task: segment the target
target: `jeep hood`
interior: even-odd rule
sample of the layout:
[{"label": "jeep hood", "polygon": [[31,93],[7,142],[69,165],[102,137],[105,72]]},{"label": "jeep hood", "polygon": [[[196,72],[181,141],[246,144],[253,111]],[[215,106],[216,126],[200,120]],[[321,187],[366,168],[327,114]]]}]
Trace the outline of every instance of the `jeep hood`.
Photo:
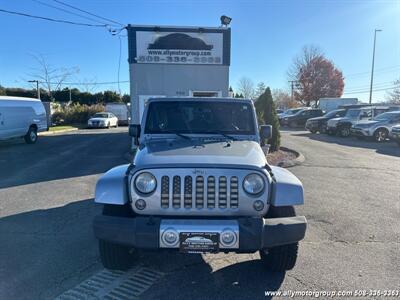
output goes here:
[{"label": "jeep hood", "polygon": [[233,141],[229,142],[223,141],[208,141],[194,140],[190,141],[182,140],[164,140],[147,141],[139,147],[134,159],[134,164],[140,167],[148,165],[155,165],[159,166],[167,164],[216,164],[239,165],[247,165],[257,167],[263,167],[267,162],[264,154],[259,144],[253,141]]}]

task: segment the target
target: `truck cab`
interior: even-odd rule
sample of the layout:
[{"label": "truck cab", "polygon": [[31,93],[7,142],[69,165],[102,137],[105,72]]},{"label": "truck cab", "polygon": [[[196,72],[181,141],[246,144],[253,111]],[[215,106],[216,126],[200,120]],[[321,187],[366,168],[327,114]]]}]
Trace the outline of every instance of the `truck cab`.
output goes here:
[{"label": "truck cab", "polygon": [[104,266],[111,269],[128,269],[134,261],[133,249],[167,249],[184,253],[223,252],[251,253],[259,251],[262,262],[271,270],[288,270],[294,267],[297,258],[298,242],[305,237],[306,217],[296,215],[294,206],[304,204],[303,188],[301,182],[287,170],[269,165],[260,145],[266,139],[271,138],[272,128],[267,125],[258,126],[253,101],[225,98],[152,98],[146,106],[141,124],[131,125],[129,129],[137,147],[135,156],[131,164],[117,166],[103,175],[96,185],[95,202],[103,205],[103,213],[94,219],[94,232],[99,241],[100,256]]}]

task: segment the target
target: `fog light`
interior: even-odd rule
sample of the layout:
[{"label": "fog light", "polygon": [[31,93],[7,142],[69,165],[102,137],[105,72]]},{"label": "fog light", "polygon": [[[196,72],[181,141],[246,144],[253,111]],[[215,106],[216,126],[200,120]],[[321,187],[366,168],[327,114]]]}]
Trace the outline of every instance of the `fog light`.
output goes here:
[{"label": "fog light", "polygon": [[226,230],[222,232],[220,238],[221,243],[226,246],[229,246],[235,243],[236,241],[236,236],[234,232],[230,230]]},{"label": "fog light", "polygon": [[168,245],[172,246],[176,244],[178,241],[178,233],[174,230],[173,230],[169,229],[171,230],[166,230],[163,234],[162,238],[164,242]]},{"label": "fog light", "polygon": [[260,211],[264,209],[264,204],[261,200],[257,200],[253,203],[253,207],[256,211]]},{"label": "fog light", "polygon": [[135,207],[139,210],[141,210],[145,209],[146,205],[146,202],[142,199],[138,199],[135,203]]}]

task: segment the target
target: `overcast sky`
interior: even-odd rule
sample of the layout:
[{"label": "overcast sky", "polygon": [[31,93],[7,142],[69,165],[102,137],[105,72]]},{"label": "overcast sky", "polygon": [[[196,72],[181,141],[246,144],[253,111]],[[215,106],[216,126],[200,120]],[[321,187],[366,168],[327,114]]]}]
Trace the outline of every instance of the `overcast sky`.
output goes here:
[{"label": "overcast sky", "polygon": [[[318,45],[345,75],[345,95],[368,101],[374,28],[378,28],[384,30],[377,35],[375,85],[374,100],[379,102],[393,85],[393,81],[400,78],[400,1],[326,1],[224,1],[220,0],[204,1],[173,1],[63,0],[62,1],[123,24],[219,26],[219,18],[223,13],[232,17],[232,43],[230,75],[230,83],[234,88],[241,76],[252,78],[256,83],[262,81],[272,88],[288,88],[286,72],[293,58],[305,44]],[[104,82],[117,81],[119,54],[119,39],[111,35],[103,28],[68,25],[0,13],[1,42],[0,47],[0,84],[5,86],[28,87],[24,80],[31,79],[28,75],[36,65],[32,55],[43,54],[49,63],[57,67],[79,67],[79,73],[69,80],[70,82],[91,81]],[[18,0],[0,0],[0,9],[4,9],[77,22],[95,23],[89,20],[43,5],[44,4],[67,8],[51,0]],[[122,55],[120,77],[121,81],[130,79],[127,61],[127,42],[126,33],[122,32]],[[97,85],[96,90],[112,89],[118,91],[118,84]],[[120,83],[122,92],[129,92],[129,83]]]}]

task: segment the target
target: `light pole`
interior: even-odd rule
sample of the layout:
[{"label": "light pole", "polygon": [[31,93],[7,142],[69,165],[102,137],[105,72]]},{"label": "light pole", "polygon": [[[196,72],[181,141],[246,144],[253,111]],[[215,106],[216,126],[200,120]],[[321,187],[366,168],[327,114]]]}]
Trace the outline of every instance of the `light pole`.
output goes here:
[{"label": "light pole", "polygon": [[379,29],[375,29],[374,34],[373,54],[372,61],[372,67],[371,76],[370,87],[369,104],[373,103],[372,102],[372,92],[373,86],[374,68],[375,54],[376,40],[376,36],[377,32],[381,32],[383,30]]},{"label": "light pole", "polygon": [[28,82],[32,83],[36,83],[37,91],[37,98],[40,99],[40,94],[39,81],[37,80],[29,80]]}]

